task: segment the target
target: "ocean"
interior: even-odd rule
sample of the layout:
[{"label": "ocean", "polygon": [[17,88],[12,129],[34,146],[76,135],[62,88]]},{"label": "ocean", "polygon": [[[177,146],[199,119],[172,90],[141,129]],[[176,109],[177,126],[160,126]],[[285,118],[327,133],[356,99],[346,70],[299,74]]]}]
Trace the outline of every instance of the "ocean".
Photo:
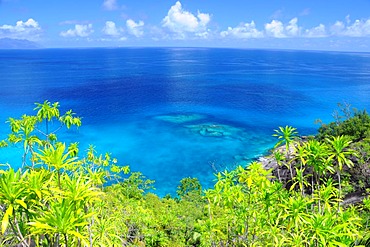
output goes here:
[{"label": "ocean", "polygon": [[[35,103],[47,100],[60,103],[62,112],[71,109],[82,117],[82,126],[78,129],[60,132],[60,141],[67,142],[80,142],[81,157],[91,143],[101,153],[110,152],[120,165],[130,165],[132,171],[140,171],[149,179],[155,180],[155,193],[161,196],[175,193],[180,180],[185,177],[197,177],[205,189],[214,184],[214,173],[240,165],[245,165],[268,152],[277,141],[272,135],[279,126],[290,125],[296,127],[301,135],[314,134],[319,126],[314,123],[317,118],[327,123],[333,121],[332,114],[338,103],[348,103],[359,109],[370,109],[370,53],[355,53],[308,51],[258,50],[202,48],[98,48],[88,49],[0,50],[0,139],[6,138],[9,129],[6,123],[8,117],[20,117],[23,113],[31,114]],[[0,150],[0,164],[8,163],[15,167],[20,167],[22,146]]]}]

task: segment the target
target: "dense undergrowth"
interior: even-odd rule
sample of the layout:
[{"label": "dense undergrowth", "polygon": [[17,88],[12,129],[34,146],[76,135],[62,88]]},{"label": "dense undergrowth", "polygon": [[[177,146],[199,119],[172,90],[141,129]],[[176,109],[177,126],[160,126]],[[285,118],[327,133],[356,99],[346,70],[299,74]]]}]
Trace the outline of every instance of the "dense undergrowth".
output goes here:
[{"label": "dense undergrowth", "polygon": [[[22,168],[15,171],[10,165],[0,171],[1,246],[293,246],[364,246],[368,240],[366,234],[369,230],[370,200],[365,196],[362,203],[354,204],[344,203],[343,199],[355,191],[366,193],[369,183],[363,169],[369,169],[370,140],[369,129],[370,118],[366,112],[357,112],[335,123],[321,126],[318,137],[303,141],[299,138],[296,129],[289,126],[281,127],[275,131],[279,145],[285,144],[286,148],[276,149],[274,156],[279,166],[274,172],[265,170],[260,163],[254,162],[246,167],[239,166],[234,170],[216,174],[217,180],[213,189],[203,190],[196,178],[183,178],[178,186],[177,197],[160,198],[156,195],[145,192],[152,187],[153,182],[138,172],[131,172],[128,166],[122,166],[109,154],[99,155],[92,145],[85,153],[79,152],[77,143],[63,143],[57,139],[58,128],[73,128],[81,125],[81,120],[71,110],[62,115],[59,111],[59,104],[46,101],[42,104],[37,104],[34,115],[24,115],[19,119],[9,118],[10,134],[1,144],[4,148],[13,144],[23,149]],[[108,181],[113,182],[111,186],[104,186]],[[357,169],[361,172],[350,172]]]}]

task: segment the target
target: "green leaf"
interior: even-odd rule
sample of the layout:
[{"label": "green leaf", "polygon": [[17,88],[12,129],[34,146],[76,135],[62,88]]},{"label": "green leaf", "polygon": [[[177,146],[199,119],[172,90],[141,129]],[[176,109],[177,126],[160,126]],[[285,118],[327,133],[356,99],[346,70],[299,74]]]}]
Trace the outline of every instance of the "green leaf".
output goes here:
[{"label": "green leaf", "polygon": [[331,246],[346,247],[347,247],[347,245],[334,240],[332,240],[331,243],[332,245]]},{"label": "green leaf", "polygon": [[42,197],[41,192],[38,190],[35,191],[36,194],[39,198],[40,200]]},{"label": "green leaf", "polygon": [[11,205],[10,204],[4,215],[2,222],[2,234],[4,234],[6,230],[9,223],[9,216],[12,216],[13,214],[13,206]]},{"label": "green leaf", "polygon": [[33,226],[37,229],[37,230],[43,232],[41,231],[42,229],[47,230],[51,230],[55,229],[47,224],[45,224],[38,222],[31,222],[27,224]]},{"label": "green leaf", "polygon": [[194,232],[193,236],[193,240],[196,241],[199,239],[200,239],[201,235],[200,233],[196,232]]},{"label": "green leaf", "polygon": [[68,233],[66,234],[71,234],[75,236],[80,239],[85,239],[85,237],[78,232],[71,230],[66,232]]},{"label": "green leaf", "polygon": [[19,204],[24,208],[27,209],[27,204],[22,200],[16,199],[15,202]]}]

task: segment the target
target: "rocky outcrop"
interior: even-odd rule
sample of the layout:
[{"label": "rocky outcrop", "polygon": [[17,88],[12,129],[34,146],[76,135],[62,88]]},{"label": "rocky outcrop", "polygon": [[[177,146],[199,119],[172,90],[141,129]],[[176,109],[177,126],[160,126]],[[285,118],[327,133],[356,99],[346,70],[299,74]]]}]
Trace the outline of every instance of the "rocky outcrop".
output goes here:
[{"label": "rocky outcrop", "polygon": [[[347,193],[344,198],[342,204],[345,205],[351,205],[361,203],[364,198],[369,195],[366,189],[370,188],[370,161],[368,160],[360,159],[354,156],[350,158],[354,164],[352,168],[344,167],[343,174],[349,177],[351,188],[352,186],[353,190]],[[279,166],[272,153],[275,151],[279,151],[285,154],[286,146],[281,146],[274,150],[272,150],[270,155],[265,156],[258,158],[258,162],[260,162],[266,170],[272,170],[272,174],[276,181],[280,176],[280,181],[284,184],[286,188],[290,189],[291,183],[291,177],[290,172],[287,166]],[[312,174],[312,169],[308,167],[305,172],[305,174]],[[326,176],[331,176],[337,182],[337,178],[336,174],[329,174]],[[309,194],[311,193],[310,188],[306,188],[306,193]],[[292,161],[292,166],[296,165]],[[293,175],[295,175],[294,172],[293,170]]]}]

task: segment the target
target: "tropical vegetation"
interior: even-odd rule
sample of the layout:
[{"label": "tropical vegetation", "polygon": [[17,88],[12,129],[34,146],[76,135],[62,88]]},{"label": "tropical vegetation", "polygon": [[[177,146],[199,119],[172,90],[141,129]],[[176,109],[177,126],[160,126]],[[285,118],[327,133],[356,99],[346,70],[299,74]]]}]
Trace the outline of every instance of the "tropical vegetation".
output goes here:
[{"label": "tropical vegetation", "polygon": [[366,111],[356,112],[327,125],[322,125],[316,137],[299,138],[297,129],[290,126],[280,127],[273,134],[278,138],[277,147],[269,159],[277,164],[274,169],[268,170],[258,161],[238,166],[234,170],[217,173],[214,187],[203,190],[197,178],[185,178],[178,182],[177,196],[160,197],[148,191],[155,183],[139,172],[132,172],[128,166],[122,166],[110,153],[98,154],[94,146],[90,146],[86,152],[80,152],[78,143],[63,143],[58,138],[58,132],[64,128],[68,130],[81,127],[81,119],[71,110],[62,114],[58,103],[44,102],[36,105],[35,115],[24,115],[19,118],[9,118],[10,133],[6,139],[0,142],[2,147],[16,146],[22,150],[22,165],[16,170],[6,163],[0,173],[0,194],[1,246],[218,246],[369,246],[370,199],[367,195],[369,186],[370,132],[370,118]]}]

